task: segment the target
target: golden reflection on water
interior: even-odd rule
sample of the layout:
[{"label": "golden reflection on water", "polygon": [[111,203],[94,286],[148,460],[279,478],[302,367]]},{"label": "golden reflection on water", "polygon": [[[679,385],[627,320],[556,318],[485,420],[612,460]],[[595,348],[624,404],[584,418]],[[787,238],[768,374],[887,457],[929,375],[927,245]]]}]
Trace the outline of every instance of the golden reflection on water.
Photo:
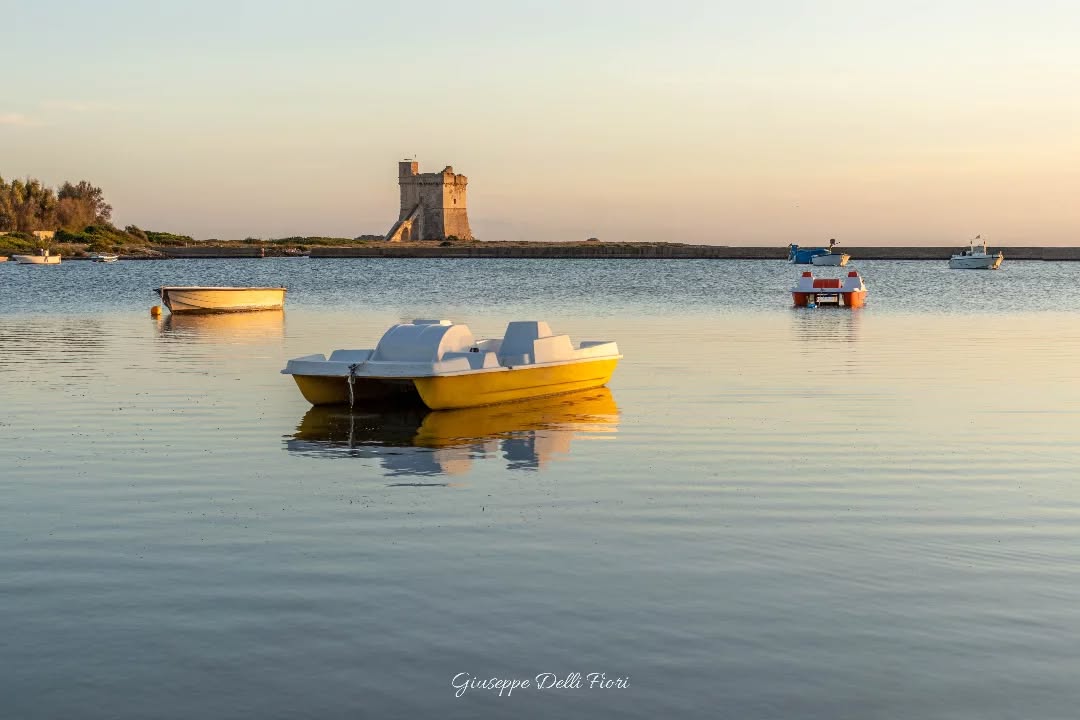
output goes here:
[{"label": "golden reflection on water", "polygon": [[284,310],[266,310],[262,311],[207,314],[170,314],[158,320],[159,330],[162,337],[169,340],[181,340],[211,341],[226,340],[232,342],[258,342],[284,338]]},{"label": "golden reflection on water", "polygon": [[816,309],[792,308],[790,329],[794,338],[801,341],[815,341],[853,343],[860,339],[860,328],[863,322],[863,314],[861,310],[850,310],[839,308],[822,308]]},{"label": "golden reflection on water", "polygon": [[[569,453],[572,440],[585,438],[593,434],[614,434],[618,428],[619,411],[610,389],[601,388],[577,393],[513,403],[455,410],[433,411],[418,406],[356,410],[343,407],[313,407],[303,417],[294,435],[285,440],[288,451],[335,457],[379,457],[385,468],[395,474],[436,474],[461,475],[469,471],[475,458],[502,455],[509,469],[541,469],[554,460]],[[423,449],[422,453],[401,452],[401,448]]]}]

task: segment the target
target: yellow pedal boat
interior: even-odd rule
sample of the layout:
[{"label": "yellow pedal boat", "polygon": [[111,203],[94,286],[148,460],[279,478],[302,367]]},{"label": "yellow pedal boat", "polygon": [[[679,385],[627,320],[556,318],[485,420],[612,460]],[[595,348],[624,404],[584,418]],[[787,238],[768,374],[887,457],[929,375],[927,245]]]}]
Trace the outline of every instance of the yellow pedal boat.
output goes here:
[{"label": "yellow pedal boat", "polygon": [[304,397],[314,405],[350,404],[397,399],[419,399],[428,407],[436,410],[475,407],[603,387],[610,379],[621,356],[614,341],[584,341],[575,347],[567,335],[554,335],[545,321],[510,321],[503,339],[476,340],[467,326],[446,320],[416,320],[391,326],[373,349],[334,351],[329,357],[319,354],[289,360],[282,373],[292,375]]}]

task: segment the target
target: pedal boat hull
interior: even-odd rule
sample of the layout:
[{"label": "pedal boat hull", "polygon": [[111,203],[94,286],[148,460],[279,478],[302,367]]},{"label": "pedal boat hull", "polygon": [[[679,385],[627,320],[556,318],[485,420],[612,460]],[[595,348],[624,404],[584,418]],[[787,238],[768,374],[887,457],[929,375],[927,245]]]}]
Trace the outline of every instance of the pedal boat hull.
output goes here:
[{"label": "pedal boat hull", "polygon": [[598,388],[608,384],[621,357],[614,342],[585,342],[574,348],[567,336],[554,336],[545,323],[530,321],[511,322],[506,339],[476,342],[466,326],[443,321],[418,321],[393,326],[374,350],[338,350],[328,358],[318,355],[292,359],[282,372],[291,375],[305,399],[315,406],[390,401],[420,401],[433,410],[460,409],[551,396]]}]

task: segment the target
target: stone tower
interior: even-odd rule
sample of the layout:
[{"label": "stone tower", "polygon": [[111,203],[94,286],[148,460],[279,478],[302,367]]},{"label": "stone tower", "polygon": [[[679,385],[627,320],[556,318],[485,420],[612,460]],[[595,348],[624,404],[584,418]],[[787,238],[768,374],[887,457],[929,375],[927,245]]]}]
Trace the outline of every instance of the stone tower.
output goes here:
[{"label": "stone tower", "polygon": [[418,173],[418,162],[411,160],[399,161],[400,209],[398,220],[386,236],[386,240],[392,242],[423,240],[444,240],[451,236],[461,239],[473,240],[467,216],[467,176],[455,174],[452,167],[448,166],[438,173]]}]

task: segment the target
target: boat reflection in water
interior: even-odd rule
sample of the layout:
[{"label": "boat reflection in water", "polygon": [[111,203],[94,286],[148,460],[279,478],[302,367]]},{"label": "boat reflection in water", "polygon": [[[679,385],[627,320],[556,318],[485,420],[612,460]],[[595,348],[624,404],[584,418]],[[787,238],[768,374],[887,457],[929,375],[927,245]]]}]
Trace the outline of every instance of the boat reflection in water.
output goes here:
[{"label": "boat reflection in water", "polygon": [[292,436],[285,437],[288,451],[316,456],[378,458],[390,475],[460,475],[471,470],[473,460],[501,456],[508,469],[539,470],[552,460],[569,453],[572,439],[598,433],[613,433],[617,431],[618,408],[610,391],[607,387],[575,393],[504,404],[454,410],[432,411],[420,405],[379,409],[350,410],[347,406],[317,406],[308,411]]},{"label": "boat reflection in water", "polygon": [[260,311],[213,314],[170,314],[159,322],[160,331],[163,338],[173,340],[214,342],[225,341],[232,343],[258,342],[270,339],[280,339],[284,337],[284,310],[264,310]]},{"label": "boat reflection in water", "polygon": [[818,312],[808,312],[794,307],[791,314],[790,333],[792,338],[805,343],[816,344],[855,343],[859,341],[860,328],[863,323],[862,313]]}]

